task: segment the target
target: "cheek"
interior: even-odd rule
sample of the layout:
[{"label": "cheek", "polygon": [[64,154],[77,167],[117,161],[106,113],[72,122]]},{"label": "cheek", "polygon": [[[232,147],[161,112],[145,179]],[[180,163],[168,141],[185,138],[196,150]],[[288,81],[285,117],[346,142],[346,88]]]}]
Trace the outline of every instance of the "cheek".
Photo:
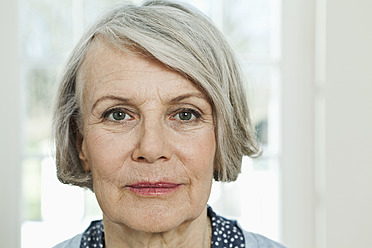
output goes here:
[{"label": "cheek", "polygon": [[190,209],[197,210],[203,209],[207,203],[211,190],[213,179],[214,159],[216,147],[215,135],[213,131],[206,131],[205,133],[201,132],[186,143],[183,147],[183,154],[179,156],[184,166],[184,169],[190,180],[190,185],[188,195],[189,200],[190,198]]},{"label": "cheek", "polygon": [[93,129],[86,135],[86,141],[88,153],[88,161],[90,165],[94,180],[100,178],[108,178],[112,181],[115,181],[115,178],[120,178],[120,170],[123,166],[124,161],[130,156],[132,148],[132,144],[126,135],[122,133],[115,133],[109,132],[103,129]]},{"label": "cheek", "polygon": [[[193,160],[198,161],[200,161],[199,165],[201,164],[205,165],[213,163],[215,154],[216,146],[215,136],[213,132],[208,130],[203,131],[205,132],[201,132],[197,135],[188,139],[188,142],[184,144],[184,150],[188,157]],[[196,166],[197,164],[191,164]]]},{"label": "cheek", "polygon": [[194,183],[202,184],[204,183],[207,187],[211,183],[213,176],[214,161],[216,146],[215,135],[213,131],[209,130],[204,130],[204,132],[199,132],[198,135],[192,136],[184,142],[178,142],[177,149],[179,151],[177,155],[182,162],[190,178],[193,179]]},{"label": "cheek", "polygon": [[96,129],[91,129],[86,138],[86,142],[89,153],[89,162],[93,179],[93,187],[98,203],[103,211],[107,212],[107,209],[112,209],[119,204],[122,194],[120,187],[125,179],[126,169],[123,162],[130,156],[130,142],[128,142],[128,138],[122,133],[115,133],[102,129]]}]

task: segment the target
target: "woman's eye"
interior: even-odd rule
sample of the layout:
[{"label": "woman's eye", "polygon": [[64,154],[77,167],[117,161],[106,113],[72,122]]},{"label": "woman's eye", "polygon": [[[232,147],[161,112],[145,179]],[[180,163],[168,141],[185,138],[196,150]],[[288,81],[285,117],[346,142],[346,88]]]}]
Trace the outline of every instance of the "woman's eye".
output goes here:
[{"label": "woman's eye", "polygon": [[106,117],[107,118],[110,120],[115,121],[121,121],[126,120],[131,118],[132,117],[123,111],[121,110],[116,110],[114,111],[113,111],[107,114]]},{"label": "woman's eye", "polygon": [[190,121],[200,117],[200,114],[193,110],[185,110],[178,112],[175,116],[174,114],[174,118],[183,121]]}]

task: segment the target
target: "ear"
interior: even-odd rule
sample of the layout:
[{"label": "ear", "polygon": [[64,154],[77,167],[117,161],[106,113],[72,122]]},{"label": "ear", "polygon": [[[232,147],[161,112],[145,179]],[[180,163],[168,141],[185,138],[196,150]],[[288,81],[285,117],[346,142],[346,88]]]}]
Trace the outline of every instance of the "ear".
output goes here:
[{"label": "ear", "polygon": [[86,143],[84,142],[84,138],[82,134],[79,131],[75,133],[76,139],[76,146],[81,164],[85,172],[89,172],[90,171],[90,167],[87,156],[87,152]]}]

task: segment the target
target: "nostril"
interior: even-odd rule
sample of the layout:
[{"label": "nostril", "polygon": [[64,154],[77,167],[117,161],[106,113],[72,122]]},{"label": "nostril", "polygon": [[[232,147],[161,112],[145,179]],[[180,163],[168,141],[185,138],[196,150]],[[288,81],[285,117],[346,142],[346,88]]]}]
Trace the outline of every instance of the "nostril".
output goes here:
[{"label": "nostril", "polygon": [[147,162],[151,163],[155,161],[156,160],[160,159],[161,160],[165,160],[169,159],[165,156],[158,157],[158,158],[153,161],[148,159],[146,156],[139,156],[135,158],[136,161],[141,162]]}]

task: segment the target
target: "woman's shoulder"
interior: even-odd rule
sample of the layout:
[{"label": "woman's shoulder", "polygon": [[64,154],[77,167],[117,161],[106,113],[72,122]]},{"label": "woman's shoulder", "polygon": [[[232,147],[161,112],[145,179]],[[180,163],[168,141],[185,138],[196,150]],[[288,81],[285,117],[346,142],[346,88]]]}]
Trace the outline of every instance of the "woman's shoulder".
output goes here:
[{"label": "woman's shoulder", "polygon": [[79,248],[81,243],[82,235],[83,234],[79,234],[72,238],[56,245],[52,247],[55,248]]},{"label": "woman's shoulder", "polygon": [[286,247],[264,236],[250,232],[248,232],[242,229],[244,234],[245,242],[246,247],[259,248],[284,248]]},{"label": "woman's shoulder", "polygon": [[244,230],[236,220],[228,219],[217,214],[213,210],[209,205],[208,208],[208,216],[210,217],[212,224],[212,247],[222,247],[221,243],[231,245],[228,247],[236,247],[259,248],[284,248],[286,247],[264,236],[250,232]]},{"label": "woman's shoulder", "polygon": [[[92,221],[89,226],[83,233],[79,234],[74,237],[56,245],[52,248],[79,248],[81,245],[83,239],[84,247],[89,247],[93,241],[94,240],[90,240],[94,237],[90,235],[95,235],[95,241],[97,237],[99,237],[103,236],[103,225],[102,220],[95,220],[97,221]],[[96,246],[99,247],[104,247],[102,246]],[[89,236],[87,239],[87,235]]]}]

